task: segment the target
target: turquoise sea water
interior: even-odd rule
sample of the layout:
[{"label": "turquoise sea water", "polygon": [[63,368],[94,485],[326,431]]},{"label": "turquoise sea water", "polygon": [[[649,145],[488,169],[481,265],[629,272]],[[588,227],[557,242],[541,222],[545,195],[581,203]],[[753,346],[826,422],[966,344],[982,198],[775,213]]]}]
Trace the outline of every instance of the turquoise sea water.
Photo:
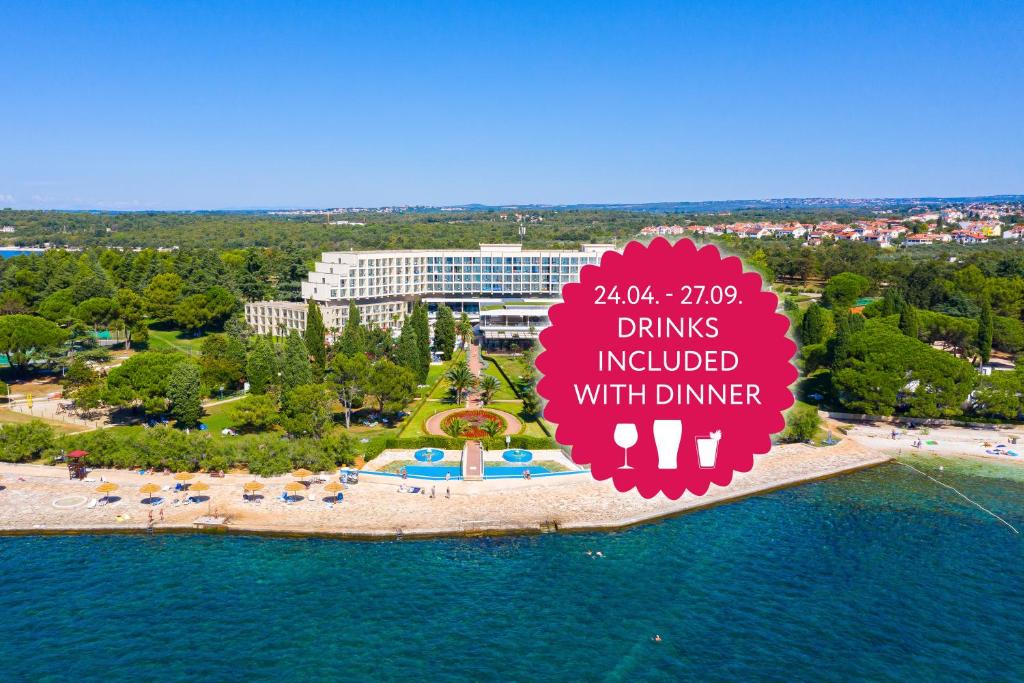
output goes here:
[{"label": "turquoise sea water", "polygon": [[[1024,680],[1024,539],[950,492],[895,464],[843,477],[793,488],[618,533],[363,543],[332,540],[193,535],[36,537],[0,537],[0,667],[3,680],[309,681],[314,680],[568,680],[655,681],[704,680]],[[1024,482],[946,470],[937,476],[1024,528]],[[602,550],[605,558],[588,558],[586,550]]]}]

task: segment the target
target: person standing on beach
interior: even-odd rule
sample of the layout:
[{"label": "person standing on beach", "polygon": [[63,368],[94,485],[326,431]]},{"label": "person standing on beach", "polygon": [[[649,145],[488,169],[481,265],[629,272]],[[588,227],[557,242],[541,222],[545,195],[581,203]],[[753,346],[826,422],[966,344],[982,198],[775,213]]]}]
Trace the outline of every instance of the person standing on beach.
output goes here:
[{"label": "person standing on beach", "polygon": [[433,485],[432,484],[431,489],[430,498],[433,499],[435,498],[435,486]]},{"label": "person standing on beach", "polygon": [[450,487],[446,487],[446,498],[450,499],[451,496],[450,491]]}]

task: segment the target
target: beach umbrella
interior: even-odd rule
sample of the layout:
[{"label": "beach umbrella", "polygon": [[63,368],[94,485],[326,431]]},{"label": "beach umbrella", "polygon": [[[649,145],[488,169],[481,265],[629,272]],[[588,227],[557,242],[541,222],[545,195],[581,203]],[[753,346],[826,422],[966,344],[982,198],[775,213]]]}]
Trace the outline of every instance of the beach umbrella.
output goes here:
[{"label": "beach umbrella", "polygon": [[209,490],[210,486],[204,482],[200,481],[190,485],[189,490],[190,493],[195,492],[201,492]]},{"label": "beach umbrella", "polygon": [[88,452],[83,450],[75,450],[68,453],[66,457],[74,459],[79,459],[84,457],[88,455]]},{"label": "beach umbrella", "polygon": [[345,487],[339,482],[328,482],[323,488],[328,492],[336,494],[342,491]]},{"label": "beach umbrella", "polygon": [[187,481],[195,477],[195,473],[185,472],[185,471],[176,473],[174,476],[175,479],[182,482]]},{"label": "beach umbrella", "polygon": [[304,468],[300,468],[292,472],[292,477],[293,476],[299,479],[304,479],[308,477],[312,476],[312,472]]},{"label": "beach umbrella", "polygon": [[107,498],[107,494],[117,490],[119,488],[118,485],[112,482],[104,482],[97,487],[96,490],[97,493],[103,493],[103,499]]},{"label": "beach umbrella", "polygon": [[[210,485],[204,481],[198,481],[192,485],[188,486],[188,493],[198,492],[202,494],[206,490],[210,490]],[[213,505],[212,501],[209,505]]]},{"label": "beach umbrella", "polygon": [[298,482],[290,482],[284,485],[285,491],[289,493],[296,493],[300,491],[304,491],[305,487],[302,483]]},{"label": "beach umbrella", "polygon": [[140,493],[147,494],[154,494],[160,491],[160,485],[153,483],[149,483],[142,485],[139,489]]},{"label": "beach umbrella", "polygon": [[244,495],[253,494],[263,489],[265,485],[263,483],[256,481],[251,481],[244,484],[243,488],[244,492]]}]

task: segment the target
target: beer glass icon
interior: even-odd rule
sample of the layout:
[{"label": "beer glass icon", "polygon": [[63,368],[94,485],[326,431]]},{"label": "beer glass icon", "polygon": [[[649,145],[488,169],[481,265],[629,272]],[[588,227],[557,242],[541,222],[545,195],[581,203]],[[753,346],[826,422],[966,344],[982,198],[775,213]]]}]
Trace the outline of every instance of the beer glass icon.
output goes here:
[{"label": "beer glass icon", "polygon": [[677,469],[678,463],[678,454],[682,433],[682,420],[653,420],[653,431],[658,457],[658,469]]}]

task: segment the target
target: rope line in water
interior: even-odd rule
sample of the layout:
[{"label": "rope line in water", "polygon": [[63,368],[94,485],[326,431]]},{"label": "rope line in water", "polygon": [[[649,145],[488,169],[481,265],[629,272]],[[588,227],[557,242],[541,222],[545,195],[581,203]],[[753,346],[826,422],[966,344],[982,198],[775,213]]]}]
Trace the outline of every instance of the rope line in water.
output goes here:
[{"label": "rope line in water", "polygon": [[951,490],[961,497],[988,514],[994,517],[1000,522],[1008,527],[1016,534],[1020,533],[1016,528],[1000,516],[971,499],[957,489],[906,463],[896,460],[897,463],[915,471],[942,486]]}]

